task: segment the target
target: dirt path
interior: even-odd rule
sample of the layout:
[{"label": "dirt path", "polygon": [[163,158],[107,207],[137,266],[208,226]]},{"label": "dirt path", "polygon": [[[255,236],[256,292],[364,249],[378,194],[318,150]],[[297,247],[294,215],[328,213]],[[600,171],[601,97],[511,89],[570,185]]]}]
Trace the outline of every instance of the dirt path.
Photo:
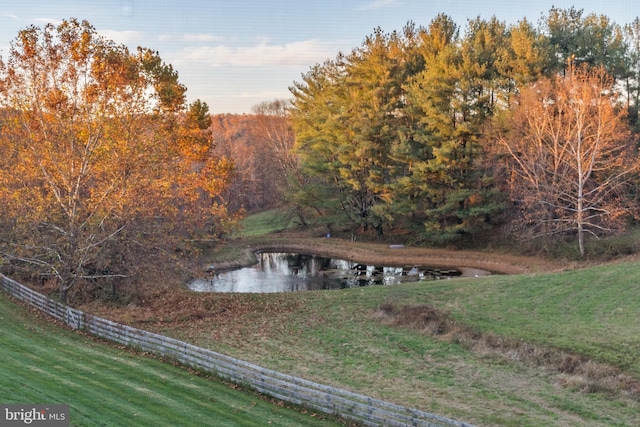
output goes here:
[{"label": "dirt path", "polygon": [[461,251],[412,247],[396,246],[385,244],[354,242],[340,239],[283,237],[285,238],[259,239],[244,242],[244,249],[248,256],[241,260],[217,263],[217,268],[232,268],[250,263],[252,251],[273,251],[307,253],[324,256],[356,261],[368,264],[383,264],[393,266],[409,266],[420,265],[434,267],[463,267],[486,270],[496,273],[509,274],[516,274],[558,271],[566,267],[562,264],[538,258],[495,253],[488,253],[473,251]]}]

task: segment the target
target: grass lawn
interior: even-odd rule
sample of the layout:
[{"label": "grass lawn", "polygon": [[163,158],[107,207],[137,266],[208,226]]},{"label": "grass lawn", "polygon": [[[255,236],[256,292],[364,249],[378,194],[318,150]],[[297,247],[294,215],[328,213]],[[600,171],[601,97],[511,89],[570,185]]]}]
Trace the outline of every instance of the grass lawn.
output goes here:
[{"label": "grass lawn", "polygon": [[[136,327],[167,335],[275,370],[482,426],[557,426],[596,427],[640,426],[640,263],[633,261],[553,273],[561,263],[479,252],[423,250],[415,247],[389,251],[388,246],[308,237],[298,239],[295,234],[277,233],[280,244],[304,252],[328,252],[388,260],[389,255],[413,264],[439,256],[452,265],[501,263],[504,272],[513,271],[517,263],[528,273],[336,290],[277,294],[200,294],[188,291],[179,283],[148,296],[140,306],[112,307],[93,305],[83,309]],[[229,243],[203,261],[221,265],[218,255],[231,266],[235,254],[247,254],[250,241],[247,237]],[[431,308],[449,323],[469,332],[469,338],[444,331],[435,333],[432,325],[424,321]],[[244,230],[258,239],[270,228],[268,218],[257,216]],[[389,313],[390,306],[405,314],[418,306],[413,322],[401,324]]]},{"label": "grass lawn", "polygon": [[[501,354],[471,348],[464,342],[431,335],[423,330],[390,324],[381,314],[380,306],[432,306],[448,312],[455,322],[500,340],[529,344],[534,360],[538,352],[543,360],[546,350],[564,352],[591,361],[585,365],[606,382],[611,369],[617,369],[632,382],[640,380],[640,264],[627,263],[552,274],[508,275],[339,290],[278,294],[223,294],[205,295],[186,293],[170,303],[175,312],[151,320],[136,319],[135,313],[128,313],[133,324],[287,373],[483,426],[640,426],[640,404],[637,393],[617,392],[615,382],[610,388],[588,385],[581,372],[560,372],[555,366],[537,365],[508,352]],[[198,316],[189,317],[179,307],[186,307]]]},{"label": "grass lawn", "polygon": [[474,284],[467,283],[454,287],[445,286],[435,287],[426,294],[422,292],[416,298],[430,301],[453,311],[460,321],[499,335],[519,339],[576,353],[623,369],[640,379],[640,263],[624,263],[539,276],[496,276]]},{"label": "grass lawn", "polygon": [[259,236],[284,230],[292,226],[292,221],[286,218],[284,214],[277,209],[272,209],[247,216],[242,222],[242,228],[239,234],[246,237]]},{"label": "grass lawn", "polygon": [[216,380],[199,376],[184,369],[116,347],[97,342],[84,334],[57,326],[49,320],[10,301],[0,292],[0,403],[70,404],[71,426],[262,426],[266,425],[289,426],[327,426],[340,424],[265,401],[257,395],[233,388]]}]

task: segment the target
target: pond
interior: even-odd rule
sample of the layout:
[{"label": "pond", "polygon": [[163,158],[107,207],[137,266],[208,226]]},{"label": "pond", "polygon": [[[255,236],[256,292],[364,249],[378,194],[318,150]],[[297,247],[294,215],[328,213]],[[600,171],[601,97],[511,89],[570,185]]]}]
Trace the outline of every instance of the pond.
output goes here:
[{"label": "pond", "polygon": [[420,266],[406,267],[380,266],[360,264],[356,262],[305,254],[263,252],[265,253],[255,253],[259,263],[251,267],[212,273],[207,277],[196,279],[189,283],[189,288],[194,291],[203,292],[230,292],[253,293],[288,292],[316,290],[342,289],[362,286],[398,284],[396,283],[447,279],[464,276],[487,275],[488,271],[462,268],[432,268]]}]

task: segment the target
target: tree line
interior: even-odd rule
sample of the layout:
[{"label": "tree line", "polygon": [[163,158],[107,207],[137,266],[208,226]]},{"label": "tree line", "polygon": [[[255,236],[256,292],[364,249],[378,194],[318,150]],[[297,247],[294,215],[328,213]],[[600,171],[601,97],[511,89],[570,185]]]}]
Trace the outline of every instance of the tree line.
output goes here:
[{"label": "tree line", "polygon": [[402,233],[415,243],[464,241],[494,228],[511,229],[516,236],[542,236],[559,233],[576,237],[582,254],[586,238],[624,229],[638,212],[638,147],[640,91],[640,19],[621,27],[604,17],[576,9],[553,9],[536,26],[525,19],[511,26],[494,18],[469,20],[464,30],[442,13],[424,27],[410,23],[401,31],[386,33],[378,28],[353,50],[311,67],[291,88],[292,98],[258,104],[251,115],[211,117],[207,104],[199,100],[188,104],[177,72],[154,51],[143,47],[133,51],[100,36],[88,22],[74,19],[20,31],[0,65],[0,269],[56,283],[61,297],[94,298],[105,292],[112,298],[153,260],[174,261],[193,241],[219,239],[231,233],[243,212],[281,206],[303,226],[317,218],[329,228],[378,235]]},{"label": "tree line", "polygon": [[403,30],[387,33],[378,28],[350,53],[339,53],[336,58],[313,66],[290,88],[293,96],[290,115],[302,179],[291,181],[288,201],[322,215],[328,224],[347,224],[355,231],[382,234],[403,229],[419,242],[451,242],[470,238],[483,231],[508,223],[519,236],[538,236],[559,233],[576,235],[583,255],[586,235],[598,236],[619,229],[636,214],[637,144],[640,79],[640,19],[621,27],[602,15],[585,14],[583,10],[553,8],[535,25],[524,19],[510,26],[497,19],[470,19],[463,30],[445,14],[438,15],[426,27],[408,23]]}]

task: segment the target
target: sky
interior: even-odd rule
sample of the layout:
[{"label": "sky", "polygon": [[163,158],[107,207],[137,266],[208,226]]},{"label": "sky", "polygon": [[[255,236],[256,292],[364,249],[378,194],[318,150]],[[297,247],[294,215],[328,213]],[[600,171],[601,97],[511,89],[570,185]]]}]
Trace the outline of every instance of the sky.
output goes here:
[{"label": "sky", "polygon": [[0,55],[6,59],[10,45],[20,31],[31,25],[42,27],[48,23],[59,23],[64,19],[75,18],[88,21],[103,35],[132,49],[141,46],[158,51],[162,59],[173,66],[187,90],[188,102],[198,99],[205,101],[213,114],[228,113],[240,114],[251,113],[252,107],[262,102],[291,97],[288,88],[314,65],[336,57],[339,52],[350,52],[379,26],[385,33],[400,30],[410,21],[426,27],[438,13],[447,13],[463,30],[468,19],[496,17],[509,25],[525,18],[534,24],[553,7],[583,9],[585,14],[603,14],[622,26],[640,16],[640,0],[588,0],[576,1],[554,0],[247,0],[12,0],[1,0],[0,5]]}]

